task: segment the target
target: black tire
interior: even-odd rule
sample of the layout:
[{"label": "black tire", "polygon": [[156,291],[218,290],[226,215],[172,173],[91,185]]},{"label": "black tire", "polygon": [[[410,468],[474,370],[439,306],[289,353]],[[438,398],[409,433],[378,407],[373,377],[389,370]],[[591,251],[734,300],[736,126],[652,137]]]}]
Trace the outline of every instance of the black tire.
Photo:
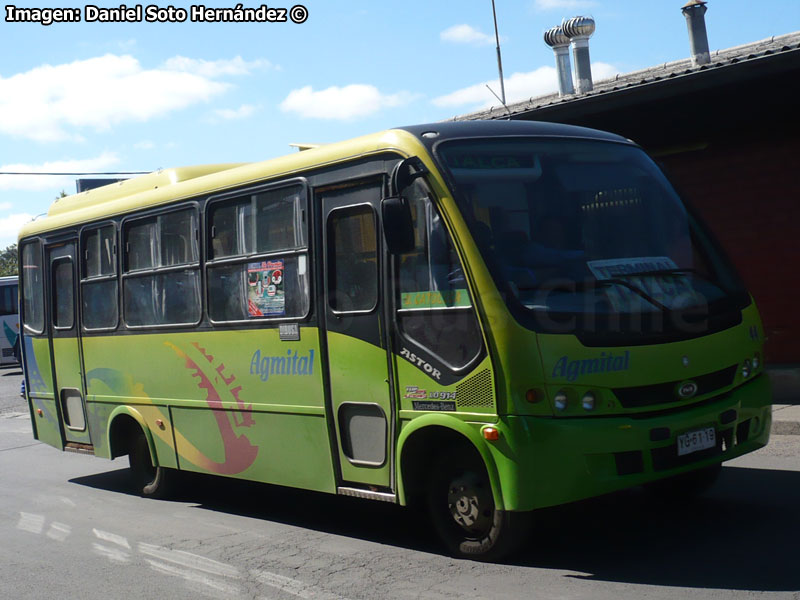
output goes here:
[{"label": "black tire", "polygon": [[494,501],[486,469],[481,458],[472,448],[465,448],[456,452],[448,453],[437,460],[432,470],[427,490],[428,509],[435,530],[451,554],[456,557],[491,562],[499,560],[518,548],[526,538],[530,524],[530,513],[497,510]]},{"label": "black tire", "polygon": [[647,492],[657,498],[667,501],[678,499],[690,499],[701,495],[710,489],[717,480],[722,470],[722,464],[718,464],[707,467],[647,484],[644,487]]},{"label": "black tire", "polygon": [[168,497],[171,491],[174,474],[172,470],[164,467],[153,465],[146,436],[140,431],[132,438],[128,453],[131,477],[134,491],[142,496],[159,499]]}]

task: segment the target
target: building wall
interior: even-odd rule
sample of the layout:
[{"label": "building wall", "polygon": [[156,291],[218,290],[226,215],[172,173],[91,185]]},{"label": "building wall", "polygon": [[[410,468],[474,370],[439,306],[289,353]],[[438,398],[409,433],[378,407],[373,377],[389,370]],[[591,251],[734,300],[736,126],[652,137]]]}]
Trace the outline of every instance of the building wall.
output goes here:
[{"label": "building wall", "polygon": [[800,363],[800,155],[797,138],[767,139],[762,138],[743,141],[726,140],[704,150],[670,155],[659,159],[685,197],[704,218],[735,264],[761,312],[767,337],[766,360],[772,363]]}]

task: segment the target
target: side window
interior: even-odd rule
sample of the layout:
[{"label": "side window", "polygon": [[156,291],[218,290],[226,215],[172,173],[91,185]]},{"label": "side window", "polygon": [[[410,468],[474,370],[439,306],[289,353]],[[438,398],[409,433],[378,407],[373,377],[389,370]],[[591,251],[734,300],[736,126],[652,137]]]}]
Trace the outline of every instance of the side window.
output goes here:
[{"label": "side window", "polygon": [[74,296],[73,263],[71,258],[62,258],[54,262],[52,267],[53,289],[53,325],[59,329],[71,329],[74,324]]},{"label": "side window", "polygon": [[90,330],[99,329],[114,329],[118,324],[118,284],[116,274],[116,256],[115,227],[111,225],[86,230],[83,234],[82,241],[83,256],[81,273],[82,321],[84,329]]},{"label": "side window", "polygon": [[41,333],[44,329],[44,295],[42,257],[41,244],[36,241],[22,244],[22,273],[23,299],[23,321],[25,330],[32,333]]},{"label": "side window", "polygon": [[291,185],[210,203],[207,220],[209,245],[207,266],[208,308],[211,320],[217,322],[241,321],[268,318],[304,317],[309,311],[309,295],[306,188],[301,185]]},{"label": "side window", "polygon": [[0,286],[0,316],[15,315],[18,311],[18,288],[17,284]]},{"label": "side window", "polygon": [[329,305],[334,312],[350,312],[371,311],[377,306],[378,292],[377,226],[374,209],[369,205],[361,205],[333,210],[328,219],[327,234],[329,262],[328,273]]},{"label": "side window", "polygon": [[201,313],[199,259],[197,240],[197,213],[191,208],[166,213],[153,217],[131,220],[125,224],[123,229],[124,249],[123,296],[125,321],[130,326],[193,324],[199,322]]},{"label": "side window", "polygon": [[398,321],[401,332],[454,370],[469,364],[482,350],[482,340],[477,319],[460,262],[441,218],[431,201],[427,186],[422,179],[418,179],[402,193],[411,205],[415,235],[415,248],[399,258],[399,276]]}]

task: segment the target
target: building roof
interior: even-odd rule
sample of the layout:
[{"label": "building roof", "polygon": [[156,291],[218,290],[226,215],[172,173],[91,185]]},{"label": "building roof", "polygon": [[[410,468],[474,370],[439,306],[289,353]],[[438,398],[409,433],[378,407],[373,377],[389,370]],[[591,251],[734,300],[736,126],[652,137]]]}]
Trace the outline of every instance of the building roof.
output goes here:
[{"label": "building roof", "polygon": [[573,94],[562,97],[555,93],[511,104],[507,107],[498,106],[454,117],[453,120],[464,120],[522,118],[534,111],[538,113],[554,110],[560,112],[572,105],[591,103],[598,100],[607,102],[633,91],[644,91],[649,87],[659,94],[663,93],[664,85],[675,87],[679,82],[694,86],[699,80],[718,82],[729,77],[740,77],[743,70],[753,68],[762,69],[773,63],[785,64],[789,60],[800,66],[800,31],[798,31],[710,53],[711,63],[695,66],[689,57],[680,60],[669,62],[595,82],[593,91],[582,94]]}]

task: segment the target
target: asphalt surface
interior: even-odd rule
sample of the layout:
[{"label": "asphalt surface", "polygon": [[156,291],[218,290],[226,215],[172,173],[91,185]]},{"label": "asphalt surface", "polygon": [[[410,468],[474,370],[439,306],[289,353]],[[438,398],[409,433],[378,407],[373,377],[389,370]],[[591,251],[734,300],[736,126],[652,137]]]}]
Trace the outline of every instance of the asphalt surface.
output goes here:
[{"label": "asphalt surface", "polygon": [[[109,461],[57,451],[32,439],[28,408],[18,394],[19,367],[0,370],[0,597],[27,599],[71,597],[89,600],[132,597],[153,598],[352,599],[403,598],[515,600],[519,598],[625,600],[690,598],[694,600],[761,599],[800,600],[797,542],[800,534],[800,435],[774,434],[767,448],[727,463],[718,482],[703,498],[663,500],[637,489],[537,512],[533,533],[524,549],[504,564],[481,564],[446,557],[421,514],[392,505],[234,480],[195,476],[185,478],[176,499],[162,501],[142,499],[130,492],[125,459]],[[783,389],[777,390],[784,402],[774,413],[790,412],[800,404]]]}]

